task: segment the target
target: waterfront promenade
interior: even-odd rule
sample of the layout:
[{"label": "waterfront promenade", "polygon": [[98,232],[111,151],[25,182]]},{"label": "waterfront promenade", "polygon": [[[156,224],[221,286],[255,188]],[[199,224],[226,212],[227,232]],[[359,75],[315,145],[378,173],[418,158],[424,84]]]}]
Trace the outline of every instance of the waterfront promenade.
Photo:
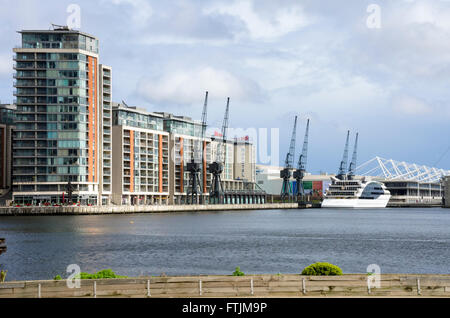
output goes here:
[{"label": "waterfront promenade", "polygon": [[85,215],[118,214],[172,212],[180,212],[213,211],[246,210],[283,209],[294,209],[298,208],[298,203],[266,203],[264,204],[224,204],[202,205],[152,205],[130,206],[123,205],[119,206],[112,205],[108,206],[69,206],[47,207],[39,207],[35,206],[25,207],[0,207],[0,215],[19,215],[23,216],[36,215]]},{"label": "waterfront promenade", "polygon": [[161,277],[146,277],[119,279],[80,280],[80,288],[68,288],[66,280],[17,281],[0,283],[0,298],[53,298],[84,297],[88,298],[105,297],[173,298],[184,297],[190,298],[207,297],[450,297],[450,275],[406,274],[381,274],[379,287],[374,287],[375,281],[368,285],[369,276],[365,274],[345,274],[341,276],[306,276],[291,274],[278,274],[276,275],[217,276],[183,276]]}]

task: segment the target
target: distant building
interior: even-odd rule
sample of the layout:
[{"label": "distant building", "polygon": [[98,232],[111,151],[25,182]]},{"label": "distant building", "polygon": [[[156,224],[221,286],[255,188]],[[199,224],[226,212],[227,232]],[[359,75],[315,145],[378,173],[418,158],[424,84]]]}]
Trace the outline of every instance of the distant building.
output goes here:
[{"label": "distant building", "polygon": [[[256,164],[256,182],[258,186],[271,195],[280,195],[281,191],[282,184],[282,180],[280,177],[280,172],[284,167],[262,165]],[[333,176],[328,174],[313,175],[307,172],[303,180],[303,186],[306,194],[315,194],[319,196],[322,196],[328,188],[331,183],[330,177]],[[292,177],[290,181],[292,190],[295,192],[297,188],[297,181],[293,178]]]},{"label": "distant building", "polygon": [[16,107],[15,105],[4,104],[0,104],[0,205],[6,203],[6,199],[10,199],[10,197],[4,197],[10,193],[12,182],[12,138],[14,126],[14,114]]},{"label": "distant building", "polygon": [[253,144],[248,141],[244,140],[234,140],[234,161],[234,173],[233,175],[234,179],[244,180],[250,182],[256,182],[256,150]]},{"label": "distant building", "polygon": [[381,180],[392,195],[387,206],[421,205],[441,205],[442,203],[444,191],[441,182],[421,182],[409,180]]}]

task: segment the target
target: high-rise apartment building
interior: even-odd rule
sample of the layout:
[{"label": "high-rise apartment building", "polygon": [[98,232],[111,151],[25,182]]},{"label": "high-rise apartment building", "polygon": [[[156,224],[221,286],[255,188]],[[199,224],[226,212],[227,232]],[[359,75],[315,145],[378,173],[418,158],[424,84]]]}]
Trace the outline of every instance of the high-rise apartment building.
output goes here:
[{"label": "high-rise apartment building", "polygon": [[163,131],[163,115],[151,113],[141,109],[120,104],[113,104],[113,120],[112,133],[114,142],[112,147],[113,159],[113,194],[112,203],[117,204],[131,205],[160,204],[167,203],[169,195],[169,133]]},{"label": "high-rise apartment building", "polygon": [[[94,36],[64,27],[52,30],[24,30],[20,32],[22,39],[21,48],[15,48],[15,83],[17,100],[16,127],[13,139],[14,158],[13,163],[13,181],[14,201],[21,203],[43,203],[47,202],[60,203],[68,189],[70,181],[73,192],[72,201],[96,205],[99,200],[101,176],[100,156],[101,108],[99,92],[99,42]],[[103,93],[107,86],[102,86]]]}]

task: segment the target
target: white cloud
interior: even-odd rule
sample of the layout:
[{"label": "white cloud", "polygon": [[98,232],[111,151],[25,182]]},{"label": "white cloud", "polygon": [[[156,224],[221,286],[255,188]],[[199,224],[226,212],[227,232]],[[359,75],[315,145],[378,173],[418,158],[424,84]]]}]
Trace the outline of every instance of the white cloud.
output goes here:
[{"label": "white cloud", "polygon": [[135,26],[140,27],[144,27],[149,21],[153,14],[153,10],[151,5],[145,0],[102,0],[107,3],[111,3],[115,5],[122,5],[129,6],[129,13],[133,22]]},{"label": "white cloud", "polygon": [[447,6],[434,5],[427,1],[427,2],[420,1],[420,2],[413,4],[409,9],[404,12],[404,17],[401,21],[401,23],[406,24],[430,24],[438,28],[449,30],[450,28],[450,13]]},{"label": "white cloud", "polygon": [[426,103],[424,101],[414,97],[408,96],[402,95],[404,96],[398,96],[393,98],[393,110],[401,114],[408,115],[421,115],[428,114],[432,112],[432,108]]},{"label": "white cloud", "polygon": [[212,14],[225,14],[235,16],[244,22],[247,28],[248,34],[251,38],[258,40],[271,40],[297,30],[308,25],[312,22],[310,18],[306,16],[303,10],[300,6],[283,7],[279,7],[275,10],[268,10],[271,12],[257,12],[254,7],[259,5],[250,0],[245,1],[236,1],[230,4],[222,4],[214,5],[204,10],[205,13]]},{"label": "white cloud", "polygon": [[144,45],[190,45],[203,44],[207,43],[212,46],[225,46],[231,42],[227,39],[210,39],[198,38],[180,35],[179,36],[175,35],[165,35],[161,34],[157,35],[152,34],[148,34],[147,36],[136,39],[136,43]]},{"label": "white cloud", "polygon": [[173,71],[156,78],[144,78],[140,80],[137,86],[138,94],[151,102],[160,103],[190,104],[202,101],[205,90],[209,91],[212,97],[222,98],[231,97],[231,99],[248,100],[258,99],[261,93],[258,85],[250,80],[240,78],[226,71],[217,69],[210,67],[203,67],[194,69]]},{"label": "white cloud", "polygon": [[301,83],[303,79],[298,75],[310,69],[301,59],[287,58],[265,57],[250,57],[244,61],[244,66],[258,74],[258,81],[262,84],[265,89],[272,90],[278,89],[280,88],[294,86]]}]

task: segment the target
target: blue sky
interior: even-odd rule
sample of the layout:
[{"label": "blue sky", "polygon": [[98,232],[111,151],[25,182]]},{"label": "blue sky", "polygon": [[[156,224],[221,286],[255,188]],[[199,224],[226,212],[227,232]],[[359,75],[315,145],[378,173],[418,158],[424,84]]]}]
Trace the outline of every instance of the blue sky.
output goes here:
[{"label": "blue sky", "polygon": [[[67,7],[73,2],[81,7],[81,30],[96,36],[100,39],[100,62],[113,67],[113,100],[146,108],[151,111],[167,111],[200,119],[205,89],[210,92],[209,125],[221,126],[227,96],[231,97],[230,126],[237,128],[280,128],[280,162],[284,159],[289,143],[294,114],[299,115],[296,159],[301,148],[306,119],[311,118],[310,143],[307,169],[314,173],[321,171],[336,172],[341,158],[347,129],[352,131],[352,142],[356,131],[360,133],[358,161],[362,163],[376,156],[450,169],[450,104],[450,0],[400,0],[292,1],[246,0],[242,1],[200,0],[155,1],[151,0],[49,1],[0,0],[1,9],[0,66],[0,100],[7,103],[13,101],[12,48],[21,43],[17,31],[23,29],[48,29],[51,23],[65,24],[68,16]],[[367,10],[372,3],[380,7],[380,28],[369,28],[366,21],[372,13]]]}]

